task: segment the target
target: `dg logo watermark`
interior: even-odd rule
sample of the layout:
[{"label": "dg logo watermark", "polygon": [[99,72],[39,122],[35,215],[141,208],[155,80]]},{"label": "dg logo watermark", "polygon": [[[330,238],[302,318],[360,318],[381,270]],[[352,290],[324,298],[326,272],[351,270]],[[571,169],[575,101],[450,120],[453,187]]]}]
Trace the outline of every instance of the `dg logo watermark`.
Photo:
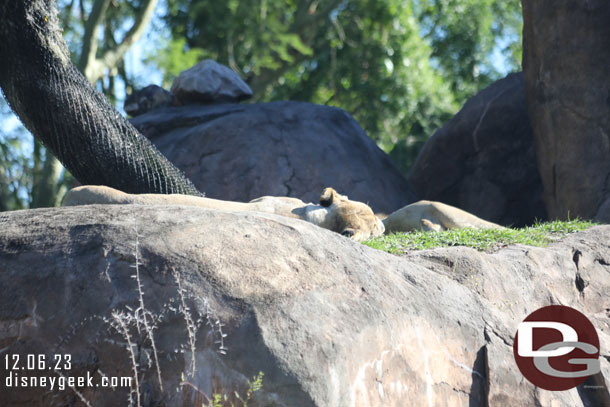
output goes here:
[{"label": "dg logo watermark", "polygon": [[538,309],[532,313],[519,325],[515,338],[513,349],[516,362],[522,374],[533,384],[543,389],[554,391],[568,390],[581,384],[590,376],[600,372],[599,354],[600,350],[598,335],[592,323],[580,312],[567,306],[553,305]]}]

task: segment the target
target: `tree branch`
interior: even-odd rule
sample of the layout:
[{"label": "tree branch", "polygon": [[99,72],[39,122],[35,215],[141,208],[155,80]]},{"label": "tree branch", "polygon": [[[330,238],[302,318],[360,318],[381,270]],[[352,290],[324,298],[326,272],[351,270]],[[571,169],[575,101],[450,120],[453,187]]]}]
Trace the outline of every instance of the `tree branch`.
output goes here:
[{"label": "tree branch", "polygon": [[84,25],[86,21],[86,17],[84,7],[84,0],[79,0],[79,6],[80,14],[79,18],[84,27]]},{"label": "tree branch", "polygon": [[64,20],[62,22],[62,27],[65,31],[69,30],[70,21],[71,19],[73,6],[74,4],[74,0],[70,0],[70,3],[66,6],[64,10],[65,16]]},{"label": "tree branch", "polygon": [[[141,37],[148,23],[151,19],[158,0],[147,0],[141,8],[139,13],[135,17],[134,23],[120,43],[106,50],[100,58],[94,59],[91,64],[87,66],[87,70],[84,74],[90,82],[94,82],[102,76],[105,69],[114,68],[118,62],[135,42]],[[100,1],[110,1],[108,0],[97,0]]]},{"label": "tree branch", "polygon": [[83,37],[83,44],[81,50],[81,54],[78,62],[77,67],[87,78],[92,84],[99,78],[90,76],[90,70],[96,63],[96,56],[98,45],[98,40],[97,35],[99,26],[103,20],[110,2],[110,0],[95,0],[91,13],[85,23],[85,29]]}]

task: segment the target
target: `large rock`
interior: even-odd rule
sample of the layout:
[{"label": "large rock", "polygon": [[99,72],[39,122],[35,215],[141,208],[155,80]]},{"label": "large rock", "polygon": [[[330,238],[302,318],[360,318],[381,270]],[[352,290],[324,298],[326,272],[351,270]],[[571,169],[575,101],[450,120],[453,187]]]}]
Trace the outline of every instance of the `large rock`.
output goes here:
[{"label": "large rock", "polygon": [[232,103],[241,101],[252,97],[252,91],[248,85],[239,77],[239,75],[228,67],[220,64],[213,60],[206,59],[189,69],[181,73],[172,84],[171,93],[175,96],[177,104],[218,103]]},{"label": "large rock", "polygon": [[124,111],[131,116],[137,116],[152,110],[173,105],[174,100],[174,96],[169,92],[157,85],[149,85],[142,89],[134,92],[127,97],[124,104]]},{"label": "large rock", "polygon": [[[549,217],[554,218],[582,217],[591,218],[597,215],[606,220],[610,219],[610,204],[603,205],[605,200],[610,200],[610,5],[607,0],[522,0],[524,23],[524,45],[523,60],[527,99],[533,126],[537,155]],[[598,214],[600,208],[606,212]]]},{"label": "large rock", "polygon": [[[610,227],[597,227],[543,249],[515,245],[490,254],[463,248],[426,251],[399,258],[369,248],[302,221],[261,214],[221,212],[189,207],[93,206],[0,213],[0,347],[5,355],[19,355],[22,367],[29,356],[71,355],[72,369],[58,372],[33,370],[26,373],[53,377],[91,374],[96,384],[102,375],[132,377],[137,371],[140,406],[202,405],[203,393],[246,394],[246,379],[264,371],[263,389],[248,406],[401,407],[408,405],[461,406],[600,405],[605,388],[585,387],[562,392],[548,392],[535,387],[521,376],[513,359],[513,335],[520,321],[533,310],[552,303],[572,306],[584,312],[596,327],[601,340],[603,376],[609,377],[610,321],[610,288]],[[20,406],[74,405],[82,399],[95,406],[128,405],[129,390],[88,387],[53,391],[43,388],[1,388],[3,405]]]},{"label": "large rock", "polygon": [[317,202],[323,187],[331,186],[351,199],[369,203],[375,211],[388,213],[416,200],[412,188],[387,157],[365,133],[352,117],[338,108],[295,102],[275,102],[270,103],[242,105],[230,104],[159,109],[132,119],[132,123],[141,131],[209,197],[229,200],[246,201],[265,195],[297,197],[307,202]]},{"label": "large rock", "polygon": [[546,212],[542,194],[542,186],[537,168],[529,117],[525,100],[523,78],[522,73],[516,73],[496,82],[470,99],[458,113],[426,142],[409,173],[409,179],[422,199],[436,200],[459,207],[489,221],[506,225],[520,226],[533,223],[536,219],[541,220],[546,219]]}]

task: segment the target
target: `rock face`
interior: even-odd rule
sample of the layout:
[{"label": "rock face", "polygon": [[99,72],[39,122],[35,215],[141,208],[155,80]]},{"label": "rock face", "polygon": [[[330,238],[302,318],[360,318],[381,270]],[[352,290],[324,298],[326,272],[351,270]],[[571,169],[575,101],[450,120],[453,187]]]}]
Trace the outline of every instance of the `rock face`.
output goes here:
[{"label": "rock face", "polygon": [[542,185],[537,168],[529,117],[525,99],[522,73],[516,73],[496,82],[469,100],[457,115],[427,141],[410,171],[408,178],[421,198],[443,202],[461,208],[487,220],[505,225],[520,226],[533,223],[536,219],[541,220],[546,219],[546,212],[542,194]]},{"label": "rock face", "polygon": [[183,71],[173,83],[171,89],[171,93],[175,95],[178,104],[217,103],[232,103],[247,99],[252,96],[252,92],[249,86],[240,78],[238,74],[229,68],[210,59],[206,59],[186,71]]},{"label": "rock face", "polygon": [[[546,204],[550,218],[584,217],[589,219],[595,216],[605,200],[610,200],[610,76],[608,70],[610,61],[610,3],[600,0],[583,1],[575,0],[522,0],[524,20],[524,44],[523,61],[528,105],[533,124],[538,163],[544,187]],[[610,218],[609,205],[605,205],[605,219]]]},{"label": "rock face", "polygon": [[[583,311],[596,327],[602,345],[602,375],[609,378],[610,310],[610,227],[595,227],[544,249],[518,246],[484,254],[465,248],[425,251],[398,258],[366,247],[301,221],[260,214],[223,212],[184,207],[93,206],[0,213],[0,349],[27,361],[27,355],[71,355],[71,369],[58,372],[65,376],[91,375],[95,384],[104,376],[138,377],[137,384],[115,390],[82,386],[62,391],[37,388],[2,388],[2,403],[13,406],[73,405],[85,400],[95,406],[127,405],[129,398],[143,406],[200,406],[207,394],[246,394],[246,379],[264,371],[263,389],[248,406],[324,407],[434,405],[452,406],[603,405],[607,382],[598,377],[599,388],[581,386],[565,392],[548,392],[535,387],[521,376],[512,357],[513,336],[520,321],[533,310],[551,303],[568,305]],[[44,369],[30,375],[59,376]],[[2,385],[8,373],[2,369]]]},{"label": "rock face", "polygon": [[133,93],[126,98],[124,106],[125,112],[131,116],[136,116],[147,112],[151,110],[163,107],[172,106],[174,98],[172,94],[159,86],[155,85],[149,85],[142,89]]},{"label": "rock face", "polygon": [[261,196],[292,196],[308,202],[318,202],[322,189],[330,185],[351,199],[368,203],[375,211],[389,213],[417,199],[410,185],[373,141],[369,139],[355,120],[341,109],[299,102],[276,102],[259,104],[234,104],[195,106],[160,109],[132,119],[132,123],[144,134],[209,197],[237,201],[248,201]]}]

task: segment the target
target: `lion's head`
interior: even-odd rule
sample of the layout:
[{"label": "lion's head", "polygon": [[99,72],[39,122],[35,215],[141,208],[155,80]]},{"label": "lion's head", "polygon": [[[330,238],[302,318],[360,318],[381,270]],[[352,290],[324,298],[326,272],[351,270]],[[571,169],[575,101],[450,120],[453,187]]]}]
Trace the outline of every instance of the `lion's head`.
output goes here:
[{"label": "lion's head", "polygon": [[369,206],[360,202],[350,200],[345,196],[339,194],[332,188],[329,187],[324,189],[320,197],[320,205],[330,209],[330,218],[327,226],[334,231],[357,241],[361,241],[378,236],[384,233],[385,228],[381,220],[377,217]]}]

